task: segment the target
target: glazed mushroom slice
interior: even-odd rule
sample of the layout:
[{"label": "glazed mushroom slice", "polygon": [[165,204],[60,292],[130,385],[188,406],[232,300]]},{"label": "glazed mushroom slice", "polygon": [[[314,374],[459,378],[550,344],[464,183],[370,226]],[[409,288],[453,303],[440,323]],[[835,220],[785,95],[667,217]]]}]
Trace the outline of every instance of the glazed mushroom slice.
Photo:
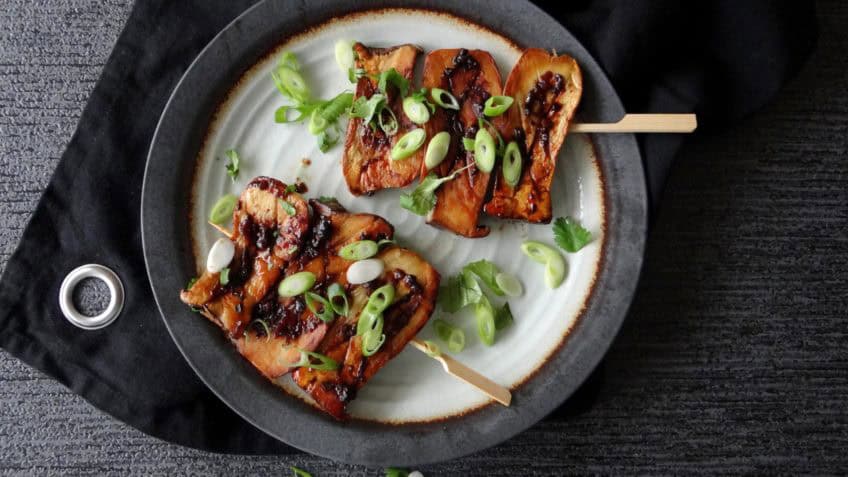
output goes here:
[{"label": "glazed mushroom slice", "polygon": [[[236,252],[228,267],[228,282],[221,284],[221,273],[205,271],[191,288],[180,293],[181,300],[201,313],[221,328],[242,354],[268,377],[273,377],[286,373],[291,351],[282,347],[288,344],[314,348],[321,339],[326,328],[307,324],[297,329],[301,332],[270,336],[254,322],[255,309],[267,301],[269,296],[276,296],[276,286],[281,276],[281,269],[299,253],[309,235],[309,213],[306,201],[280,181],[266,177],[259,177],[249,183],[236,206],[233,221],[235,228],[231,237]],[[298,320],[310,320],[306,314],[290,312]]]},{"label": "glazed mushroom slice", "polygon": [[504,178],[500,164],[496,168],[496,177],[491,198],[484,208],[486,214],[502,218],[518,219],[536,223],[549,223],[552,217],[551,188],[558,154],[563,144],[569,126],[582,95],[582,76],[577,62],[569,56],[552,54],[540,49],[527,49],[509,75],[503,93],[514,98],[515,104],[510,110],[510,120],[513,127],[504,131],[505,140],[516,139],[522,146],[522,171],[517,183],[513,188]]},{"label": "glazed mushroom slice", "polygon": [[[421,160],[416,158],[394,161],[390,157],[390,152],[395,143],[407,132],[416,127],[403,113],[402,103],[403,98],[395,86],[390,84],[387,89],[387,104],[397,121],[398,129],[396,134],[388,135],[381,129],[372,127],[361,118],[351,118],[347,127],[342,163],[344,176],[350,192],[355,195],[369,194],[387,188],[403,187],[411,183],[417,175]],[[378,88],[377,75],[393,68],[411,83],[417,57],[422,51],[414,45],[402,45],[389,48],[371,48],[356,42],[354,48],[356,69],[364,70],[364,75],[357,80],[355,100],[362,97],[370,98],[375,94],[382,94]]]},{"label": "glazed mushroom slice", "polygon": [[[348,317],[339,317],[332,325],[317,351],[331,358],[341,365],[338,369],[331,371],[322,371],[299,367],[293,374],[294,381],[309,394],[320,407],[335,418],[342,420],[347,418],[346,405],[355,397],[358,390],[391,359],[399,353],[427,322],[434,309],[440,278],[438,272],[415,252],[396,246],[390,246],[376,255],[385,265],[383,274],[371,282],[361,285],[347,285],[348,296],[351,301],[351,310]],[[395,290],[394,300],[383,313],[385,341],[378,351],[370,356],[363,355],[362,336],[357,335],[357,323],[371,293],[378,288],[390,282]]]},{"label": "glazed mushroom slice", "polygon": [[[442,185],[436,192],[437,202],[427,218],[428,223],[445,228],[466,237],[482,237],[488,235],[489,227],[479,226],[479,216],[490,184],[490,174],[479,170],[475,164],[473,151],[467,151],[462,144],[462,137],[474,138],[479,128],[479,118],[483,116],[484,103],[489,97],[501,94],[501,78],[495,62],[488,52],[480,50],[452,49],[444,49],[431,52],[426,56],[423,77],[423,86],[429,89],[440,88],[452,94],[459,102],[459,110],[438,108],[426,127],[428,139],[442,131],[448,131],[451,135],[451,143],[446,158],[432,170],[439,177],[444,177],[464,168],[457,178]],[[429,173],[422,160],[421,178]],[[504,119],[496,118],[493,123],[497,128]],[[418,156],[423,157],[424,151]]]}]

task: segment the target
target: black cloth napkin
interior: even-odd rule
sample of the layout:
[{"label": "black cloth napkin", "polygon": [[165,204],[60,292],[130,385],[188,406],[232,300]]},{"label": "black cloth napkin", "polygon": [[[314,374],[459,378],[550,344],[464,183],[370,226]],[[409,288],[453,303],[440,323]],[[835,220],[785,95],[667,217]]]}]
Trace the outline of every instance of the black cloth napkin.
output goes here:
[{"label": "black cloth napkin", "polygon": [[[215,451],[241,453],[281,453],[294,451],[247,424],[226,407],[200,382],[174,346],[156,310],[147,279],[142,254],[139,222],[141,183],[149,144],[166,100],[188,65],[217,32],[254,2],[247,0],[138,0],[82,116],[80,123],[0,282],[0,347],[54,378],[102,410],[148,434],[180,444]],[[587,1],[545,2],[540,5],[576,35],[605,68],[630,112],[698,112],[702,128],[729,124],[763,105],[797,69],[814,47],[817,31],[813,2],[742,1],[685,2],[669,1]],[[83,331],[68,324],[59,311],[57,295],[62,278],[73,268],[92,261],[115,269],[126,287],[125,309],[113,325],[98,331]],[[669,167],[683,137],[653,135],[640,138],[652,202],[657,202]],[[598,371],[558,414],[579,412],[589,406],[602,378]]]}]

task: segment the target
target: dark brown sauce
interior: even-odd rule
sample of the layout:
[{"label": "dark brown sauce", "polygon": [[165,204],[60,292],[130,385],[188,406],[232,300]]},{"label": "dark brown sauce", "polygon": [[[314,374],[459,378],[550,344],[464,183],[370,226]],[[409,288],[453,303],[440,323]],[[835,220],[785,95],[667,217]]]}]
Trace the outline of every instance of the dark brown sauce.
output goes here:
[{"label": "dark brown sauce", "polygon": [[550,154],[549,142],[550,138],[550,132],[553,127],[553,120],[562,107],[555,99],[565,90],[565,81],[562,75],[547,71],[537,80],[525,99],[523,105],[524,113],[528,120],[535,130],[535,136],[533,140],[533,144],[539,143],[548,156]]}]

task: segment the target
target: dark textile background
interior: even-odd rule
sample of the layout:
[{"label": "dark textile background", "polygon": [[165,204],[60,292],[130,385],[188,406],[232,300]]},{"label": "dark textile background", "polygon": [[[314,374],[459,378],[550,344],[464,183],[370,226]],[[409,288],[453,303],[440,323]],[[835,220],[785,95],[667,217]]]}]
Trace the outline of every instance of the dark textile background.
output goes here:
[{"label": "dark textile background", "polygon": [[[157,314],[145,277],[138,225],[140,187],[147,150],[157,120],[174,85],[198,52],[222,27],[252,3],[247,1],[189,1],[139,0],[90,99],[76,132],[0,281],[0,345],[14,355],[50,375],[107,412],[149,434],[186,445],[219,451],[257,453],[285,452],[290,450],[241,421],[200,383],[171,342]],[[815,44],[816,29],[813,5],[762,1],[691,3],[657,2],[571,2],[565,8],[546,3],[542,6],[566,25],[592,51],[610,75],[630,112],[697,111],[705,127],[723,127],[764,104],[796,70]],[[82,332],[63,321],[53,299],[65,274],[80,263],[100,262],[118,271],[127,289],[126,309],[115,324],[99,332]],[[651,135],[642,139],[652,199],[656,200],[681,138]],[[602,377],[598,372],[568,405],[570,413],[591,405],[593,389]]]}]

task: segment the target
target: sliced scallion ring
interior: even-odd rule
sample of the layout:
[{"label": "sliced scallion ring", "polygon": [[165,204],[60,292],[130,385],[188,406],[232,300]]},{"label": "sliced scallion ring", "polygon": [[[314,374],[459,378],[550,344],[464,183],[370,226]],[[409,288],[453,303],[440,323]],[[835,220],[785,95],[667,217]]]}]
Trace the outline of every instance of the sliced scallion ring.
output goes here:
[{"label": "sliced scallion ring", "polygon": [[278,285],[278,294],[283,297],[293,297],[301,294],[312,288],[316,280],[316,277],[314,273],[307,271],[302,271],[288,276]]},{"label": "sliced scallion ring", "polygon": [[430,112],[425,103],[410,96],[404,99],[402,104],[405,115],[414,123],[418,125],[422,125],[429,121],[430,117]]},{"label": "sliced scallion ring", "polygon": [[381,313],[392,304],[395,296],[395,287],[390,283],[382,286],[375,290],[369,297],[366,307],[369,308],[373,307],[379,313]]},{"label": "sliced scallion ring", "polygon": [[355,58],[353,48],[354,42],[348,40],[340,39],[335,43],[334,52],[336,61],[342,72],[347,73],[354,67]]},{"label": "sliced scallion ring", "polygon": [[539,263],[546,264],[552,259],[561,259],[560,254],[553,248],[543,243],[536,241],[526,241],[521,244],[521,249],[523,253],[533,260]]},{"label": "sliced scallion ring", "polygon": [[373,310],[370,310],[366,307],[360,314],[357,323],[356,335],[362,335],[371,330],[375,330],[382,332],[384,321],[383,315],[379,312],[374,313]]},{"label": "sliced scallion ring", "polygon": [[338,315],[346,317],[349,312],[349,303],[344,289],[340,283],[333,283],[328,287],[327,292],[328,297],[327,298],[334,312]]},{"label": "sliced scallion ring", "polygon": [[368,357],[376,353],[382,346],[385,342],[386,336],[381,331],[369,330],[363,334],[361,339],[362,347],[362,355]]},{"label": "sliced scallion ring", "polygon": [[[296,363],[292,363],[289,367],[304,367],[315,370],[322,371],[331,371],[339,368],[338,362],[328,356],[315,352],[308,351],[298,348],[297,349],[300,354],[300,359]],[[320,363],[313,363],[311,359],[316,359]]]},{"label": "sliced scallion ring", "polygon": [[381,248],[384,246],[393,245],[397,242],[396,241],[392,239],[383,239],[378,242],[377,243],[378,247]]},{"label": "sliced scallion ring", "polygon": [[440,319],[434,319],[433,322],[433,327],[435,331],[437,336],[444,341],[448,341],[451,331],[457,327],[455,327],[444,320]]},{"label": "sliced scallion ring", "polygon": [[447,91],[443,89],[437,88],[432,88],[430,92],[431,97],[436,104],[445,109],[459,110],[460,108],[459,104],[457,100],[452,94]]},{"label": "sliced scallion ring", "polygon": [[474,138],[467,137],[463,137],[462,139],[462,143],[465,150],[469,152],[473,152],[474,150],[475,142]]},{"label": "sliced scallion ring", "polygon": [[491,96],[484,104],[484,115],[488,117],[496,117],[501,115],[508,110],[515,100],[509,96]]},{"label": "sliced scallion ring", "polygon": [[305,300],[307,308],[316,316],[324,322],[327,323],[332,322],[335,316],[332,305],[327,299],[316,293],[307,291],[305,294]]},{"label": "sliced scallion ring", "polygon": [[520,149],[518,145],[515,141],[511,141],[505,148],[502,164],[502,171],[504,179],[510,187],[514,187],[518,185],[521,176],[522,168],[522,159]]},{"label": "sliced scallion ring", "polygon": [[357,261],[369,258],[377,254],[379,247],[377,243],[371,240],[362,240],[345,245],[339,252],[338,255],[347,260]]},{"label": "sliced scallion ring", "polygon": [[449,350],[454,353],[459,353],[464,349],[465,345],[465,333],[462,329],[456,328],[451,331],[447,341]]},{"label": "sliced scallion ring", "polygon": [[450,145],[451,136],[447,131],[442,131],[433,136],[428,145],[425,156],[425,165],[428,169],[432,169],[441,163],[447,155]]},{"label": "sliced scallion ring", "polygon": [[426,138],[426,132],[422,129],[418,128],[411,131],[402,136],[394,146],[391,151],[391,160],[402,160],[408,158],[418,150],[423,144]]},{"label": "sliced scallion ring", "polygon": [[239,198],[231,194],[229,194],[220,198],[214,205],[211,210],[209,218],[210,222],[219,225],[225,224],[232,219],[234,209]]},{"label": "sliced scallion ring", "polygon": [[494,166],[496,151],[494,139],[490,133],[485,129],[480,128],[475,136],[474,153],[475,162],[478,169],[485,173],[491,172]]},{"label": "sliced scallion ring", "polygon": [[314,135],[318,135],[326,130],[330,123],[322,114],[320,108],[316,108],[310,116],[308,127],[309,132]]},{"label": "sliced scallion ring", "polygon": [[495,320],[495,312],[489,301],[484,297],[480,302],[475,305],[474,312],[476,318],[478,335],[483,343],[488,346],[492,346],[494,344],[496,331]]},{"label": "sliced scallion ring", "polygon": [[385,104],[377,113],[379,126],[387,136],[394,136],[397,132],[399,127],[397,119],[392,109]]},{"label": "sliced scallion ring", "polygon": [[500,272],[495,275],[495,282],[502,291],[508,296],[513,297],[517,297],[523,294],[523,288],[519,280],[514,276],[504,272]]},{"label": "sliced scallion ring", "polygon": [[556,259],[552,259],[547,262],[544,276],[546,284],[552,289],[557,288],[564,280],[566,273],[566,262],[561,256]]},{"label": "sliced scallion ring", "polygon": [[306,102],[309,100],[310,92],[305,80],[299,72],[291,68],[284,66],[280,66],[272,74],[279,90],[285,94],[300,102]]}]

